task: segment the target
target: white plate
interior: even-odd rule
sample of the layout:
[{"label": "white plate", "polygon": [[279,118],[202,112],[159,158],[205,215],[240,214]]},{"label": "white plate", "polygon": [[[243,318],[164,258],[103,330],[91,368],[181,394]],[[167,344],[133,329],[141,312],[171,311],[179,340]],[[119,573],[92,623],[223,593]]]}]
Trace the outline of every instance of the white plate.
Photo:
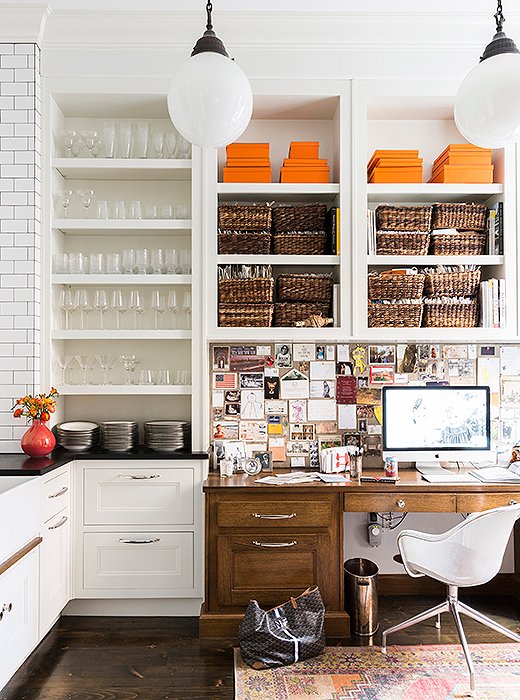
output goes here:
[{"label": "white plate", "polygon": [[72,431],[72,432],[79,431],[84,431],[93,430],[98,428],[98,424],[92,422],[82,421],[72,421],[70,422],[63,423],[58,426],[59,430]]}]

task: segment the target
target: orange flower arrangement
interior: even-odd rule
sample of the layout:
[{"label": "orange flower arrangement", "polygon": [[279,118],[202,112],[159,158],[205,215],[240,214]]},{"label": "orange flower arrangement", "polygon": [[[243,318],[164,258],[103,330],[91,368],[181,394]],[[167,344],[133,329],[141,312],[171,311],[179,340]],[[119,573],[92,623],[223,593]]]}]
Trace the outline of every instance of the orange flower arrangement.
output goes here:
[{"label": "orange flower arrangement", "polygon": [[56,402],[56,398],[59,395],[57,390],[52,386],[49,394],[39,394],[35,396],[27,395],[17,400],[16,404],[12,408],[14,418],[25,417],[31,419],[38,419],[45,422],[50,419],[51,414],[55,412]]}]

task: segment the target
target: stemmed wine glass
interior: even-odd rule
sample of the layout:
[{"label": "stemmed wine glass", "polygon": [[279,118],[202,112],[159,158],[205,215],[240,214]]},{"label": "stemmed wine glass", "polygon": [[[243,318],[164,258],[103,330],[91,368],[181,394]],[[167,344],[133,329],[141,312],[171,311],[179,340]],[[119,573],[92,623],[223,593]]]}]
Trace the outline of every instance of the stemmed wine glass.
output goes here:
[{"label": "stemmed wine glass", "polygon": [[72,289],[70,287],[66,287],[61,290],[60,295],[60,308],[64,309],[65,315],[65,329],[69,331],[70,325],[69,314],[76,310],[75,296]]},{"label": "stemmed wine glass", "polygon": [[73,191],[69,189],[66,189],[61,191],[56,194],[56,203],[62,208],[63,212],[63,217],[67,219],[68,213],[68,208],[70,204],[73,195]]},{"label": "stemmed wine glass", "polygon": [[186,320],[186,328],[190,330],[191,326],[192,300],[191,291],[190,290],[184,292],[183,297],[182,307],[185,314]]},{"label": "stemmed wine glass", "polygon": [[65,373],[68,366],[71,358],[67,356],[55,355],[54,357],[54,361],[61,371],[61,382],[57,382],[58,385],[65,385]]},{"label": "stemmed wine glass", "polygon": [[115,355],[97,355],[96,358],[100,366],[103,373],[103,385],[106,385],[112,382],[108,382],[108,372],[112,370],[119,358]]},{"label": "stemmed wine glass", "polygon": [[91,206],[93,200],[94,192],[92,189],[78,189],[76,192],[80,198],[82,203],[85,208],[85,218],[88,218],[89,207]]},{"label": "stemmed wine glass", "polygon": [[128,311],[128,307],[125,296],[121,289],[114,289],[112,293],[111,307],[116,313],[116,329],[120,331],[121,325],[121,316]]},{"label": "stemmed wine glass", "polygon": [[130,293],[129,309],[133,310],[134,314],[134,329],[138,329],[141,325],[138,321],[138,315],[144,314],[144,306],[141,292],[133,288]]},{"label": "stemmed wine glass", "polygon": [[82,371],[82,384],[85,385],[87,384],[87,370],[92,367],[95,359],[92,355],[75,355],[74,357]]},{"label": "stemmed wine glass", "polygon": [[78,154],[73,151],[73,146],[77,143],[78,135],[76,130],[70,129],[62,129],[59,133],[62,140],[64,146],[67,152],[67,157],[72,157]]},{"label": "stemmed wine glass", "polygon": [[159,329],[158,318],[158,314],[162,315],[166,311],[166,307],[164,298],[161,294],[159,290],[153,290],[152,295],[152,301],[151,306],[155,313],[155,330]]},{"label": "stemmed wine glass", "polygon": [[164,137],[166,153],[169,159],[174,159],[177,146],[177,136],[175,132],[167,132]]},{"label": "stemmed wine glass", "polygon": [[85,317],[92,309],[89,293],[86,289],[77,289],[75,293],[75,304],[77,309],[81,311],[81,330],[85,330]]},{"label": "stemmed wine glass", "polygon": [[152,141],[154,152],[155,158],[163,158],[164,150],[164,133],[160,132],[155,132],[157,133],[152,134]]},{"label": "stemmed wine glass", "polygon": [[100,326],[101,330],[104,330],[104,315],[108,309],[109,306],[106,291],[102,289],[100,291],[99,289],[95,291],[94,302],[94,308],[100,312]]},{"label": "stemmed wine glass", "polygon": [[177,311],[178,313],[178,307],[176,290],[171,289],[173,290],[169,290],[167,300],[167,306],[170,311],[172,316],[172,320],[171,325],[172,329],[176,329],[177,325],[176,316]]},{"label": "stemmed wine glass", "polygon": [[81,130],[80,134],[91,156],[93,156],[93,150],[95,146],[99,136],[97,131],[93,130]]},{"label": "stemmed wine glass", "polygon": [[133,383],[132,381],[132,375],[135,370],[137,365],[139,364],[139,360],[136,355],[121,355],[120,358],[124,368],[127,373],[126,383],[129,385]]}]

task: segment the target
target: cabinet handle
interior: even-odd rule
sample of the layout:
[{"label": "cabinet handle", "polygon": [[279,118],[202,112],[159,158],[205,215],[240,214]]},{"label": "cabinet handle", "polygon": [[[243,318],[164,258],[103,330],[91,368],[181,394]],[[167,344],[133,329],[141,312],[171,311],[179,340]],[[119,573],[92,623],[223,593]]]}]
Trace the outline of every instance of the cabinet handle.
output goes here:
[{"label": "cabinet handle", "polygon": [[133,540],[129,539],[119,538],[119,542],[126,544],[146,544],[155,543],[160,541],[160,538],[147,539]]},{"label": "cabinet handle", "polygon": [[275,520],[292,519],[298,515],[294,512],[290,514],[265,514],[251,513],[252,517],[262,519]]},{"label": "cabinet handle", "polygon": [[63,516],[59,522],[54,525],[48,527],[48,530],[54,530],[59,528],[64,525],[67,521],[68,520],[68,516]]},{"label": "cabinet handle", "polygon": [[291,547],[297,545],[297,541],[285,542],[260,542],[256,541],[252,541],[252,544],[258,547],[269,548],[278,548]]},{"label": "cabinet handle", "polygon": [[516,505],[519,503],[516,501],[517,500],[511,499],[508,504],[508,505],[513,506],[511,505]]},{"label": "cabinet handle", "polygon": [[396,501],[396,505],[401,509],[405,507],[405,502],[403,499],[399,499]]},{"label": "cabinet handle", "polygon": [[135,480],[152,479],[160,478],[160,474],[146,475],[129,475],[119,474],[119,478],[123,478]]},{"label": "cabinet handle", "polygon": [[64,486],[64,487],[54,494],[51,494],[47,497],[50,499],[58,497],[66,493],[69,489],[67,486]]}]

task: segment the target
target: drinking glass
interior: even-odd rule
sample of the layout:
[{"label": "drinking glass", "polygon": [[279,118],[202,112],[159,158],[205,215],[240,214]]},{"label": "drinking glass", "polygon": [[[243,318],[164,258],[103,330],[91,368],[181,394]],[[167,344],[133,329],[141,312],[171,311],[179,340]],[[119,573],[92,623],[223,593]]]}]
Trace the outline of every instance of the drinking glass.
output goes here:
[{"label": "drinking glass", "polygon": [[81,130],[80,134],[86,147],[92,157],[92,151],[96,142],[98,138],[98,132],[94,130]]},{"label": "drinking glass", "polygon": [[166,249],[164,255],[166,272],[169,274],[175,274],[177,267],[177,251],[174,249]]},{"label": "drinking glass", "polygon": [[116,312],[116,329],[120,331],[121,325],[121,316],[128,311],[128,307],[125,296],[121,289],[114,289],[112,292],[111,308]]},{"label": "drinking glass", "polygon": [[106,274],[121,274],[121,257],[119,253],[106,253]]},{"label": "drinking glass", "polygon": [[85,218],[88,218],[88,212],[93,200],[94,192],[92,189],[78,189],[76,192],[80,198],[82,204],[85,208]]},{"label": "drinking glass", "polygon": [[92,306],[90,300],[90,295],[86,289],[77,289],[75,293],[75,304],[77,309],[81,311],[81,330],[85,330],[85,314],[88,318],[88,313],[92,310]]},{"label": "drinking glass", "polygon": [[141,324],[138,321],[138,317],[144,313],[144,306],[143,302],[142,293],[138,290],[132,289],[130,293],[129,309],[133,310],[134,314],[134,329],[138,329]]},{"label": "drinking glass", "polygon": [[156,219],[158,218],[158,214],[157,205],[146,205],[145,208],[145,218],[148,219]]},{"label": "drinking glass", "polygon": [[148,122],[144,121],[138,121],[136,127],[135,150],[135,156],[138,158],[146,158],[147,154],[149,135],[150,128]]},{"label": "drinking glass", "polygon": [[152,134],[152,142],[155,158],[163,158],[164,150],[164,133],[160,132],[155,132],[157,133]]},{"label": "drinking glass", "polygon": [[177,145],[177,137],[176,133],[172,132],[168,132],[165,134],[164,141],[166,154],[168,159],[173,159],[175,156]]},{"label": "drinking glass", "polygon": [[72,157],[73,155],[72,151],[75,143],[77,143],[78,135],[77,131],[72,129],[63,129],[59,131],[59,135],[64,146],[66,150],[67,157]]},{"label": "drinking glass", "polygon": [[117,123],[114,121],[104,121],[102,126],[103,128],[103,140],[105,151],[105,156],[108,158],[113,158],[115,151],[117,128]]},{"label": "drinking glass", "polygon": [[53,262],[52,269],[53,273],[58,274],[67,274],[69,271],[69,259],[67,253],[54,253],[53,256]]},{"label": "drinking glass", "polygon": [[125,274],[133,274],[135,267],[135,249],[123,249],[122,265],[122,269]]},{"label": "drinking glass", "polygon": [[150,258],[151,270],[152,274],[162,274],[164,266],[163,255],[163,249],[152,249],[150,252]]},{"label": "drinking glass", "polygon": [[103,253],[91,253],[89,257],[89,264],[90,274],[105,274],[105,259]]},{"label": "drinking glass", "polygon": [[187,159],[191,158],[191,144],[179,134],[178,141],[177,157],[181,159]]},{"label": "drinking glass", "polygon": [[176,377],[175,384],[180,385],[188,385],[190,380],[189,376],[189,372],[186,370],[177,370],[176,373]]},{"label": "drinking glass", "polygon": [[103,147],[103,141],[99,138],[97,138],[94,142],[93,146],[91,150],[92,156],[95,158],[99,156]]},{"label": "drinking glass", "polygon": [[99,289],[95,291],[94,302],[94,307],[100,314],[100,329],[104,331],[104,315],[108,309],[109,306],[106,291],[103,289]]},{"label": "drinking glass", "polygon": [[178,307],[177,296],[176,290],[172,289],[168,291],[167,303],[167,307],[170,311],[172,316],[171,327],[172,329],[176,329],[177,325],[176,315],[178,311]]},{"label": "drinking glass", "polygon": [[139,360],[136,355],[121,355],[120,358],[124,368],[127,374],[126,381],[128,385],[132,384],[132,375],[135,370],[137,365],[139,364]]},{"label": "drinking glass", "polygon": [[112,382],[108,382],[108,372],[112,370],[119,358],[115,355],[97,355],[96,358],[100,366],[103,373],[103,385],[106,385]]},{"label": "drinking glass", "polygon": [[173,217],[174,210],[173,205],[167,204],[169,205],[161,205],[160,209],[160,213],[161,219],[172,219]]},{"label": "drinking glass", "polygon": [[156,372],[156,378],[155,383],[159,385],[167,385],[171,384],[171,377],[170,370],[166,369],[158,369]]},{"label": "drinking glass", "polygon": [[190,329],[191,327],[192,300],[191,295],[191,291],[184,291],[183,298],[182,307],[185,315],[186,323],[186,329]]},{"label": "drinking glass", "polygon": [[76,310],[76,305],[74,291],[69,287],[61,289],[60,296],[60,307],[65,313],[65,329],[69,331],[70,325],[70,314]]},{"label": "drinking glass", "polygon": [[56,364],[61,371],[61,382],[57,382],[58,386],[61,384],[64,385],[66,384],[65,379],[65,373],[71,358],[67,356],[59,355],[55,355],[54,360]]},{"label": "drinking glass", "polygon": [[165,301],[163,295],[161,295],[160,290],[153,290],[152,293],[151,307],[155,313],[155,330],[159,329],[159,321],[159,315],[163,315],[165,313],[166,309]]},{"label": "drinking glass", "polygon": [[102,219],[109,219],[109,205],[107,200],[100,200],[97,204],[96,215],[97,213],[97,218]]},{"label": "drinking glass", "polygon": [[70,274],[87,274],[89,269],[88,260],[87,256],[83,253],[79,252],[70,252],[69,255],[69,270]]},{"label": "drinking glass", "polygon": [[88,355],[78,355],[80,354],[74,356],[75,359],[82,371],[82,377],[81,384],[85,385],[88,383],[87,378],[87,370],[92,368],[95,360],[94,356]]},{"label": "drinking glass", "polygon": [[129,208],[128,218],[133,219],[142,219],[142,211],[141,202],[138,200],[131,200]]},{"label": "drinking glass", "polygon": [[132,124],[129,122],[120,122],[119,127],[119,144],[120,154],[122,158],[129,158],[131,153],[132,141]]},{"label": "drinking glass", "polygon": [[152,385],[153,383],[153,377],[152,370],[150,369],[143,369],[140,371],[139,380],[139,384],[142,385]]},{"label": "drinking glass", "polygon": [[181,272],[181,274],[191,274],[191,257],[189,249],[182,249],[180,252],[179,261]]},{"label": "drinking glass", "polygon": [[150,266],[149,253],[148,249],[136,249],[136,266],[138,274],[147,274]]},{"label": "drinking glass", "polygon": [[113,219],[126,219],[126,203],[122,200],[117,200],[114,202],[113,215]]},{"label": "drinking glass", "polygon": [[189,208],[187,204],[177,204],[175,207],[175,217],[178,219],[189,219]]},{"label": "drinking glass", "polygon": [[63,211],[63,218],[67,218],[68,214],[68,209],[70,205],[71,199],[73,195],[73,191],[69,189],[64,189],[56,194],[56,203]]}]

